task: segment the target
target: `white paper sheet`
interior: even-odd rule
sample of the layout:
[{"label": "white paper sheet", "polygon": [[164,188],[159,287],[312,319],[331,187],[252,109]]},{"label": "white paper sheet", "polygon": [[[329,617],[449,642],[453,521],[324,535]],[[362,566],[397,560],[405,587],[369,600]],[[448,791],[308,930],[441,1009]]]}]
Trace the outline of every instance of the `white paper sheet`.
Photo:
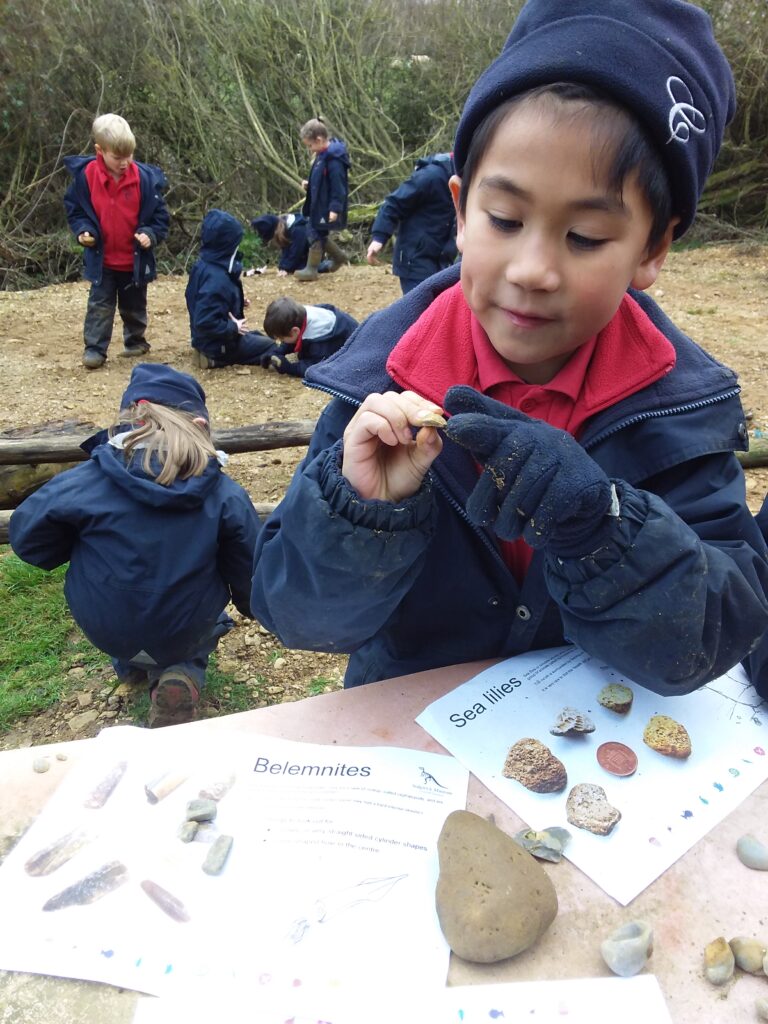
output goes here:
[{"label": "white paper sheet", "polygon": [[166,1024],[170,1020],[193,1024],[209,1024],[211,1019],[224,1020],[229,1024],[347,1024],[418,1024],[485,1024],[489,1021],[534,1021],[538,1024],[637,1024],[672,1024],[656,976],[643,975],[630,978],[581,979],[464,986],[431,990],[422,986],[407,990],[394,983],[386,992],[367,990],[337,992],[294,990],[255,1004],[250,994],[228,992],[216,994],[215,1000],[203,994],[182,999],[142,999],[137,1008],[133,1024]]},{"label": "white paper sheet", "polygon": [[[0,968],[101,981],[154,994],[203,981],[217,987],[246,979],[267,993],[271,985],[356,985],[390,975],[411,983],[428,977],[436,986],[445,982],[449,953],[434,910],[437,837],[447,814],[466,805],[468,773],[451,757],[393,748],[359,748],[295,743],[250,735],[214,739],[191,731],[114,728],[103,732],[0,868],[0,905],[3,909],[0,937]],[[233,835],[235,841],[222,875],[209,877],[201,868],[211,842],[182,842],[177,835],[188,801],[213,782],[233,777],[235,782],[219,802],[213,833]],[[91,872],[115,860],[127,868],[127,881],[95,902],[43,911],[44,903]],[[25,867],[30,858],[72,829],[83,830],[89,839],[70,860],[49,874],[32,876]],[[150,879],[182,903],[188,921],[173,920],[148,897],[139,883]],[[170,772],[188,777],[154,805],[148,801],[144,785]],[[125,770],[103,807],[86,806],[104,778],[123,763]]]},{"label": "white paper sheet", "polygon": [[[693,693],[679,697],[659,697],[572,646],[515,657],[492,667],[430,705],[416,720],[533,829],[562,826],[573,834],[565,855],[621,904],[626,905],[768,777],[768,709],[750,685],[740,667]],[[559,793],[537,794],[501,774],[510,746],[526,736],[541,741],[566,765],[569,784]],[[608,836],[599,836],[567,823],[566,798],[574,783],[595,783],[604,789],[609,802],[621,811],[622,819]],[[693,753],[685,761],[662,755],[643,743],[643,729],[654,714],[664,714],[681,723],[690,735]],[[628,745],[638,756],[638,770],[631,777],[617,777],[604,770],[595,759],[598,746],[611,739]],[[593,733],[575,737],[551,735],[549,731],[564,705],[586,712],[597,726]],[[629,685],[634,695],[632,709],[625,717],[603,708],[595,698],[608,682]]]}]

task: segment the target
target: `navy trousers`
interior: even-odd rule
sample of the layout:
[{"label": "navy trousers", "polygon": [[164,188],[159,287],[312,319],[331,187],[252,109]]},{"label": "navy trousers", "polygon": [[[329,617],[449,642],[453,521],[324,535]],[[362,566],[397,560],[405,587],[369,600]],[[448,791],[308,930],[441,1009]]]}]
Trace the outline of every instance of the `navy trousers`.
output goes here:
[{"label": "navy trousers", "polygon": [[116,308],[123,322],[123,339],[126,350],[145,343],[145,334],[147,323],[147,285],[134,285],[132,272],[114,270],[104,267],[100,284],[93,283],[89,293],[84,325],[84,344],[87,349],[93,349],[105,357],[111,339]]}]

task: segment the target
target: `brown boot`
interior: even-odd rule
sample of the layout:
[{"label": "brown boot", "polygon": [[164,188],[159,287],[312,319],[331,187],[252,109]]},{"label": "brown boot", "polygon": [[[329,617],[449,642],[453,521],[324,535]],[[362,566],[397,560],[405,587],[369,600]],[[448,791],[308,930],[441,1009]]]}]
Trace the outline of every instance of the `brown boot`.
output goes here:
[{"label": "brown boot", "polygon": [[193,680],[183,671],[170,668],[161,674],[159,681],[150,692],[151,703],[148,721],[149,728],[158,728],[195,721],[198,716],[199,691]]},{"label": "brown boot", "polygon": [[330,261],[329,272],[335,272],[343,266],[349,264],[349,259],[345,252],[338,246],[338,244],[329,237],[325,245],[326,254],[330,257]]},{"label": "brown boot", "polygon": [[306,267],[296,272],[294,276],[297,280],[305,282],[317,280],[319,275],[318,268],[322,259],[323,253],[323,247],[321,242],[315,242],[309,248]]}]

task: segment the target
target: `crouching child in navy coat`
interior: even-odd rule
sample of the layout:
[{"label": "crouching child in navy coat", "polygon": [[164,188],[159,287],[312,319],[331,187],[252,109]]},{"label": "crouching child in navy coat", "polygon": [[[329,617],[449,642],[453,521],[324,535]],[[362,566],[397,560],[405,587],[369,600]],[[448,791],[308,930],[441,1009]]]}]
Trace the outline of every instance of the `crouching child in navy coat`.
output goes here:
[{"label": "crouching child in navy coat", "polygon": [[[744,474],[733,450],[746,448],[746,428],[736,375],[682,334],[648,295],[673,240],[689,228],[736,102],[731,71],[701,7],[679,0],[527,0],[499,57],[477,80],[464,106],[453,148],[456,176],[451,179],[462,259],[365,321],[341,351],[308,371],[305,382],[334,396],[322,412],[307,453],[279,506],[263,526],[254,563],[252,610],[288,647],[350,652],[347,686],[487,657],[505,657],[572,643],[659,695],[686,695],[749,657],[768,627],[768,559],[758,526],[746,506]],[[441,408],[451,415],[443,431],[423,422]]]},{"label": "crouching child in navy coat", "polygon": [[238,250],[245,230],[235,217],[219,209],[212,209],[204,217],[201,230],[201,247],[198,259],[191,271],[185,294],[190,321],[191,341],[200,367],[210,369],[236,364],[259,365],[263,356],[274,349],[274,344],[260,332],[248,330],[244,311],[246,303],[241,282],[242,268]]},{"label": "crouching child in navy coat", "polygon": [[272,301],[267,308],[264,320],[264,331],[280,343],[276,352],[270,354],[263,359],[262,365],[271,367],[281,373],[303,378],[308,368],[324,360],[341,349],[358,325],[358,321],[349,314],[330,304],[304,305],[286,296]]},{"label": "crouching child in navy coat", "polygon": [[21,504],[10,519],[10,544],[19,558],[48,571],[69,561],[64,592],[74,619],[92,643],[109,655],[120,681],[149,685],[151,699],[150,728],[194,720],[210,654],[234,623],[224,610],[231,600],[242,614],[250,617],[249,594],[253,553],[260,523],[247,493],[222,471],[223,454],[216,452],[211,440],[204,391],[194,378],[164,365],[136,365],[122,400],[118,427],[97,434],[85,444],[90,460],[53,478]]}]

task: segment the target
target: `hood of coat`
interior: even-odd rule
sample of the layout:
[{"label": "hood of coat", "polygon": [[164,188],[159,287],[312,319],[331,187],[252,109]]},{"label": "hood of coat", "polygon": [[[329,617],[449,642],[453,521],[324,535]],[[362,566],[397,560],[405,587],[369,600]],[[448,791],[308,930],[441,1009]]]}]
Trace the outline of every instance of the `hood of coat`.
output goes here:
[{"label": "hood of coat", "polygon": [[331,158],[338,159],[349,168],[351,161],[345,143],[341,140],[335,137],[330,140],[328,147],[324,152],[325,158]]},{"label": "hood of coat", "polygon": [[221,470],[218,461],[212,457],[202,475],[185,479],[178,478],[170,485],[160,485],[142,469],[143,453],[140,449],[128,462],[120,444],[118,435],[109,442],[98,445],[91,451],[91,458],[114,485],[124,491],[134,500],[157,509],[189,509],[201,506],[220,479]]},{"label": "hood of coat", "polygon": [[213,209],[206,214],[202,223],[200,258],[206,262],[221,265],[230,273],[239,270],[238,249],[244,234],[244,228],[235,217],[223,210]]},{"label": "hood of coat", "polygon": [[442,170],[446,177],[446,182],[454,172],[452,157],[450,153],[439,153],[417,159],[415,166],[416,169],[421,169],[430,165]]}]

